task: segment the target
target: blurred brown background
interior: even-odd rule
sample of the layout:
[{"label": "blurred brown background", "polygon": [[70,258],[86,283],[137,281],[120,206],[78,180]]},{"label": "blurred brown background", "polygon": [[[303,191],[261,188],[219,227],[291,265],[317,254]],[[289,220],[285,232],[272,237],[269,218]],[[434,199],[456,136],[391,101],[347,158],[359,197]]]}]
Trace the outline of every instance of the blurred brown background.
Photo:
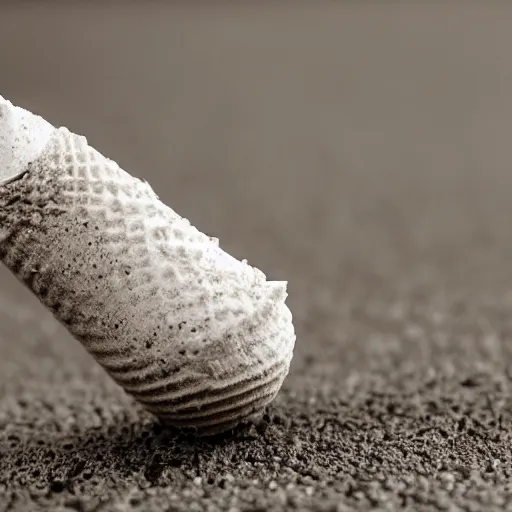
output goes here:
[{"label": "blurred brown background", "polygon": [[[0,95],[88,138],[90,143],[132,173],[148,180],[162,199],[206,233],[220,237],[223,248],[263,269],[271,278],[289,279],[290,305],[295,314],[298,337],[293,369],[273,410],[270,429],[242,447],[261,463],[230,460],[232,446],[206,449],[196,470],[186,455],[172,478],[152,495],[143,490],[154,451],[131,453],[131,446],[152,424],[96,367],[77,345],[3,268],[0,273],[0,456],[0,487],[19,510],[67,504],[73,495],[85,508],[103,493],[108,511],[141,491],[140,506],[158,509],[157,497],[176,511],[213,506],[244,510],[290,506],[342,511],[373,506],[427,510],[445,506],[501,511],[511,499],[506,482],[512,468],[509,452],[512,277],[511,255],[512,125],[512,4],[501,2],[210,2],[68,2],[8,2],[0,7]],[[75,456],[100,477],[84,483],[66,467]],[[164,466],[184,446],[187,442],[170,440],[159,456]],[[38,476],[12,471],[18,457],[26,467],[42,464]],[[217,476],[228,469],[234,478],[227,487],[218,486]],[[76,491],[52,492],[55,481],[78,486]],[[102,462],[90,462],[94,450],[108,454]],[[29,449],[43,435],[45,448]],[[404,478],[407,500],[396,489]],[[21,488],[42,490],[37,499]],[[64,438],[73,440],[67,453],[61,446]],[[278,492],[269,491],[268,481],[276,481]],[[203,479],[199,491],[193,482],[194,475]],[[280,461],[269,462],[282,449]]]}]

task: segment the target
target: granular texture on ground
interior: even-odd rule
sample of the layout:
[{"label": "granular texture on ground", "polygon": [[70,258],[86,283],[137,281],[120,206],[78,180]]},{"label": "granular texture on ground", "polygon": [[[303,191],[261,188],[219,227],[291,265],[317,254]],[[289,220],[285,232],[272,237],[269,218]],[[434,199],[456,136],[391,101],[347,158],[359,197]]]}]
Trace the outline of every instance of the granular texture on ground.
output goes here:
[{"label": "granular texture on ground", "polygon": [[85,351],[4,268],[0,275],[0,511],[277,511],[281,510],[356,511],[512,511],[512,377],[511,152],[512,115],[511,6],[501,3],[411,5],[335,3],[313,6],[158,3],[18,3],[0,7],[1,95],[87,137],[92,145],[134,174],[148,180],[162,199],[207,234],[219,237],[225,250],[267,271],[271,279],[287,279],[298,336],[292,370],[276,400],[259,423],[221,437],[199,440],[165,430],[112,382]]}]

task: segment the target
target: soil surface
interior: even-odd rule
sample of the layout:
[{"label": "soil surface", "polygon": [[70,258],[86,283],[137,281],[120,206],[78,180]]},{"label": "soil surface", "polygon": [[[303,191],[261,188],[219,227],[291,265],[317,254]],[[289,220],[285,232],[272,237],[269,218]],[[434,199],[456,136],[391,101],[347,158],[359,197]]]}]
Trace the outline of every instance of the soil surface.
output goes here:
[{"label": "soil surface", "polygon": [[223,248],[264,270],[271,279],[289,279],[289,303],[295,317],[298,338],[292,369],[278,397],[259,424],[215,439],[197,439],[166,431],[117,387],[82,348],[5,269],[0,269],[0,511],[255,511],[491,511],[512,510],[512,263],[512,171],[512,58],[512,5],[504,2],[365,3],[207,2],[17,2],[0,6],[0,95],[88,138],[91,144],[132,173],[149,181],[162,199],[207,234],[219,237]]}]

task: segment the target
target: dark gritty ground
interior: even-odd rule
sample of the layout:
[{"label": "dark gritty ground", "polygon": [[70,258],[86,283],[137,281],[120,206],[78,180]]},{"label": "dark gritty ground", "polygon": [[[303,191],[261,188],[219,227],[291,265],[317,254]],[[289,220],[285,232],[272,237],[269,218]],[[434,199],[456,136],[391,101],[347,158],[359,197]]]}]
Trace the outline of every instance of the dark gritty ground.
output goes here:
[{"label": "dark gritty ground", "polygon": [[113,4],[83,3],[39,4],[22,2],[0,8],[0,94],[88,137],[91,143],[131,172],[149,180],[161,198],[205,232],[220,237],[226,250],[262,268],[273,278],[290,280],[290,305],[295,315],[298,339],[292,371],[276,401],[259,426],[221,438],[199,441],[165,432],[114,385],[83,350],[4,269],[0,279],[0,511],[87,511],[312,510],[345,512],[353,510],[476,511],[512,510],[512,399],[512,236],[508,221],[512,218],[512,114],[511,5],[484,3],[422,6],[326,3],[324,7],[217,4]]}]

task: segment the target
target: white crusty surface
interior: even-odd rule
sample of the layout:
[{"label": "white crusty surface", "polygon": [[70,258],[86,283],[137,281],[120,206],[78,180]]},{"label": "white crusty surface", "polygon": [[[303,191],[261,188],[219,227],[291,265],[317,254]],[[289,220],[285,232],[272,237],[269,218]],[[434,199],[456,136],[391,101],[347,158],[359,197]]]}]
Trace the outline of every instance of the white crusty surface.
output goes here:
[{"label": "white crusty surface", "polygon": [[148,184],[133,177],[88,145],[85,138],[61,128],[54,131],[41,155],[31,163],[30,171],[0,189],[0,258],[41,300],[121,386],[167,423],[208,433],[225,430],[259,413],[275,396],[288,372],[295,340],[291,314],[286,304],[286,282],[268,282],[262,272],[233,258],[219,248],[217,240],[204,235],[160,201]]},{"label": "white crusty surface", "polygon": [[30,162],[38,158],[47,144],[55,129],[52,125],[42,118],[14,105],[0,96],[0,186],[18,177],[26,171]]}]

